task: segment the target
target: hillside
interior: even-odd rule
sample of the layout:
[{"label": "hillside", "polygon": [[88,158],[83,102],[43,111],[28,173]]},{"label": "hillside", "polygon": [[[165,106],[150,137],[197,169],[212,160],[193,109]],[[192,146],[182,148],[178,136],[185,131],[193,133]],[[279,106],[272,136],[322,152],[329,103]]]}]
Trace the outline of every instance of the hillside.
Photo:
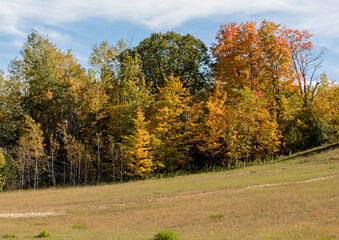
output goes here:
[{"label": "hillside", "polygon": [[224,239],[339,239],[339,187],[339,148],[292,158],[266,165],[259,165],[232,171],[200,174],[155,180],[150,180],[120,184],[73,188],[21,191],[0,193],[0,234],[15,234],[18,239],[31,239],[43,229],[50,231],[53,239],[151,239],[159,230],[168,229],[176,231],[181,239],[189,240]]}]

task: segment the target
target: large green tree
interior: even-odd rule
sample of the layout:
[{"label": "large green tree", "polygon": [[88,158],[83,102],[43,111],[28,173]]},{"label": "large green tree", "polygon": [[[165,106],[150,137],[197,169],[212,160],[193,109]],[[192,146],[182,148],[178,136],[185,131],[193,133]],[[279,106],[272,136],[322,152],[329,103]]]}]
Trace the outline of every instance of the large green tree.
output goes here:
[{"label": "large green tree", "polygon": [[210,60],[208,50],[202,41],[189,34],[183,35],[171,31],[164,34],[162,33],[154,33],[149,37],[140,42],[136,49],[140,57],[142,66],[142,70],[146,78],[146,83],[154,87],[154,90],[165,85],[165,78],[172,74],[176,77],[180,77],[184,87],[189,89],[193,94],[209,86],[208,67]]},{"label": "large green tree", "polygon": [[38,119],[45,133],[56,133],[57,124],[66,120],[70,122],[75,136],[79,138],[79,128],[78,117],[82,115],[79,110],[81,105],[77,100],[80,100],[79,93],[84,84],[85,79],[85,72],[77,62],[72,54],[68,51],[63,51],[59,49],[45,37],[41,36],[38,32],[34,31],[28,36],[28,40],[23,46],[21,52],[21,58],[17,58],[13,60],[9,70],[10,74],[11,82],[21,86],[21,96],[17,101],[20,108],[34,119]]},{"label": "large green tree", "polygon": [[4,146],[9,145],[14,145],[16,140],[18,139],[21,134],[21,124],[23,121],[22,113],[22,109],[19,104],[21,98],[24,93],[24,86],[21,82],[13,81],[0,70],[0,123],[0,145]]}]

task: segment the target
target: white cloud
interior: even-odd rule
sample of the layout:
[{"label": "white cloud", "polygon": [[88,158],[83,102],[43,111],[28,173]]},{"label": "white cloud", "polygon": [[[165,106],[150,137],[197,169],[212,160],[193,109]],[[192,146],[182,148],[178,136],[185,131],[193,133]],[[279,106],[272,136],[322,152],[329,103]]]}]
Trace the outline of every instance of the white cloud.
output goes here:
[{"label": "white cloud", "polygon": [[63,48],[66,46],[71,44],[72,42],[72,40],[70,36],[59,32],[53,29],[48,28],[39,26],[37,26],[33,29],[46,36],[47,36],[49,40],[62,48]]},{"label": "white cloud", "polygon": [[52,26],[58,26],[62,24],[80,21],[85,19],[98,18],[109,21],[122,20],[144,25],[153,30],[167,29],[181,25],[186,21],[202,17],[225,16],[232,14],[245,14],[249,15],[267,13],[274,13],[285,15],[285,20],[290,16],[296,16],[289,20],[291,24],[307,28],[323,34],[339,37],[339,19],[337,16],[339,9],[339,0],[333,0],[320,1],[316,0],[273,0],[211,0],[207,1],[191,0],[174,0],[168,1],[152,0],[49,0],[0,0],[0,20],[5,24],[1,24],[0,31],[10,34],[17,35],[23,35],[25,28],[31,22],[37,22]]},{"label": "white cloud", "polygon": [[148,28],[155,31],[166,30],[179,26],[188,21],[201,18],[206,18],[235,16],[246,16],[250,21],[252,16],[258,16],[271,19],[278,23],[282,23],[292,28],[307,29],[316,36],[318,42],[327,42],[326,47],[335,51],[339,37],[339,0],[328,0],[324,1],[314,0],[203,0],[172,0],[168,1],[156,0],[45,0],[0,0],[0,33],[13,36],[16,44],[24,39],[33,26],[40,32],[48,36],[54,42],[61,47],[74,44],[69,36],[61,33],[55,29],[65,28],[67,24],[86,20],[99,19],[109,22],[120,21],[125,21],[146,26]]},{"label": "white cloud", "polygon": [[[167,1],[163,0],[0,0],[0,35],[10,36],[12,46],[21,47],[28,33],[34,28],[43,34],[48,36],[51,41],[63,48],[76,45],[82,43],[73,41],[69,35],[60,32],[70,24],[83,21],[102,20],[106,22],[125,21],[145,26],[153,31],[167,30],[180,26],[188,21],[205,18],[226,19],[233,21],[231,17],[237,17],[248,20],[266,18],[291,28],[308,29],[317,37],[313,41],[319,45],[327,47],[336,57],[339,53],[338,43],[339,39],[339,0],[327,0],[323,1],[317,0],[171,0]],[[84,62],[88,59],[79,57],[80,61]],[[332,59],[335,66],[337,61]],[[2,53],[2,58],[6,58]],[[219,22],[223,24],[228,22]]]},{"label": "white cloud", "polygon": [[17,38],[13,40],[12,44],[14,47],[21,48],[23,46],[24,42],[23,38]]}]

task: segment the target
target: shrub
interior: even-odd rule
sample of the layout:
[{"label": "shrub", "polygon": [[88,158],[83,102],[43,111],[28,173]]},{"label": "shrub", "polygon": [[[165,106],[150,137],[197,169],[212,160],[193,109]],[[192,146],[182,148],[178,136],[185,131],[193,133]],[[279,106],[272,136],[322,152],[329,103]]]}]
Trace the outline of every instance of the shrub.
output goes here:
[{"label": "shrub", "polygon": [[15,234],[11,234],[7,233],[3,235],[3,238],[7,238],[5,239],[12,238],[16,238],[16,235]]},{"label": "shrub", "polygon": [[331,238],[324,236],[323,236],[318,239],[320,240],[331,240]]},{"label": "shrub", "polygon": [[74,224],[72,227],[72,228],[81,229],[85,229],[88,227],[86,226],[88,225],[84,224],[76,223],[78,224]]},{"label": "shrub", "polygon": [[46,230],[42,230],[39,234],[34,237],[37,238],[42,238],[51,237],[51,233],[50,232]]},{"label": "shrub", "polygon": [[39,222],[34,225],[39,226],[45,226],[49,224],[45,222],[44,222]]},{"label": "shrub", "polygon": [[224,215],[222,214],[211,214],[210,218],[211,217],[213,219],[220,219],[224,217]]},{"label": "shrub", "polygon": [[153,240],[179,240],[178,236],[177,235],[174,231],[167,230],[163,230],[159,232],[155,235]]}]

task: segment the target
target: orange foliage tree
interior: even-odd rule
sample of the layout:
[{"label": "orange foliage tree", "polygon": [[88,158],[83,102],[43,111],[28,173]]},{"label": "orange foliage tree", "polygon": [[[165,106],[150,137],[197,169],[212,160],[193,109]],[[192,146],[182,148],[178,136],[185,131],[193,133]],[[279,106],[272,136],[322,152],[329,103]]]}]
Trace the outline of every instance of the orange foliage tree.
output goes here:
[{"label": "orange foliage tree", "polygon": [[293,78],[301,96],[305,106],[309,106],[307,105],[314,100],[318,86],[322,84],[320,76],[316,73],[321,67],[322,62],[325,52],[324,48],[317,52],[314,51],[312,43],[309,39],[313,36],[306,30],[302,31],[285,28],[280,29],[281,37],[285,40],[290,53],[290,68],[293,74]]},{"label": "orange foliage tree", "polygon": [[226,94],[220,90],[221,86],[218,82],[208,100],[203,107],[202,116],[202,120],[198,128],[200,132],[195,135],[195,139],[199,146],[199,150],[207,156],[207,161],[211,158],[219,158],[217,163],[226,164],[230,167],[239,161],[248,162],[254,159],[260,159],[272,156],[279,150],[280,138],[281,138],[277,123],[271,115],[267,107],[267,101],[263,98],[261,93],[257,91],[253,91],[246,87],[239,91],[240,96],[232,105],[228,104]]},{"label": "orange foliage tree", "polygon": [[262,92],[268,101],[270,110],[276,114],[279,119],[281,104],[281,97],[294,91],[292,72],[290,66],[290,49],[278,25],[272,22],[264,21],[257,30],[256,22],[250,22],[238,24],[234,23],[223,25],[218,33],[216,38],[218,42],[212,46],[212,53],[216,60],[214,67],[214,76],[219,80],[224,83],[224,89],[227,93],[230,99],[238,98],[240,95],[240,91],[246,87],[252,90]]}]

